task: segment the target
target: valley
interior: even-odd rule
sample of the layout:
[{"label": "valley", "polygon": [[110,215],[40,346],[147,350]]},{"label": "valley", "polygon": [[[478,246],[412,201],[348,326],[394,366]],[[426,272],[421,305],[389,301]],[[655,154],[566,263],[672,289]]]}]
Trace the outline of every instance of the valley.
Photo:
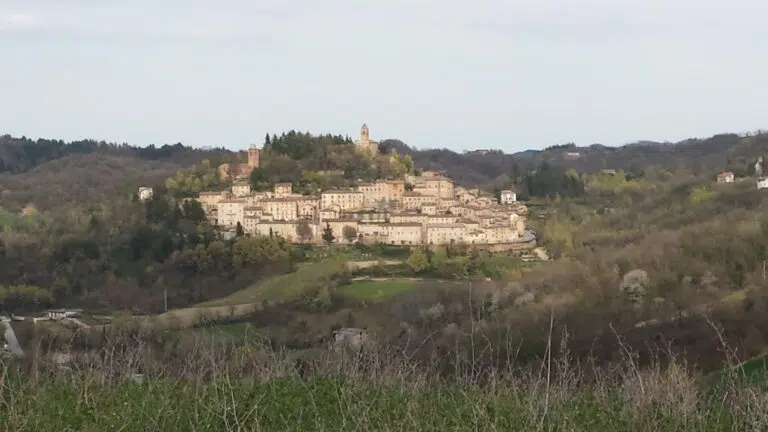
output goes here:
[{"label": "valley", "polygon": [[[378,234],[398,224],[391,219],[403,216],[404,194],[378,191],[372,185],[423,169],[397,153],[362,154],[354,144],[333,138],[286,134],[261,153],[259,166],[243,179],[221,178],[219,164],[205,159],[152,183],[123,176],[125,195],[93,196],[71,205],[57,204],[52,196],[38,202],[11,201],[20,195],[5,194],[0,273],[0,303],[25,355],[14,363],[21,373],[7,384],[27,389],[26,367],[67,379],[82,370],[94,379],[113,383],[98,390],[113,400],[140,401],[162,411],[156,400],[128,390],[137,379],[165,397],[199,406],[164,386],[171,380],[190,380],[186,391],[218,392],[218,380],[236,377],[247,395],[282,388],[289,399],[275,401],[277,409],[304,395],[291,390],[297,381],[325,392],[350,395],[388,386],[424,399],[429,385],[471,396],[473,403],[531,400],[546,394],[587,404],[595,391],[637,416],[658,403],[680,408],[674,398],[696,398],[697,415],[710,415],[718,409],[696,389],[724,382],[733,403],[747,402],[760,382],[768,338],[763,325],[767,303],[763,268],[768,248],[767,200],[756,173],[742,170],[733,182],[717,182],[722,165],[700,173],[653,164],[629,173],[621,169],[581,171],[565,166],[578,162],[550,157],[489,190],[456,184],[451,197],[439,198],[412,210],[416,222],[412,244]],[[211,189],[217,194],[263,194],[263,199],[243,206],[242,220],[219,224],[223,206],[201,202]],[[513,249],[503,251],[487,232],[467,242],[468,223],[493,230],[505,208],[515,213]],[[359,192],[361,208],[314,207],[297,205],[290,195],[323,202],[323,190]],[[430,236],[431,218],[453,217],[462,205],[474,211],[463,215],[461,232]],[[539,406],[525,412],[571,419],[570,407],[546,412]],[[281,424],[264,410],[237,421]],[[35,381],[37,387],[71,391],[61,380],[46,384]],[[526,201],[501,202],[502,191],[514,191]],[[323,173],[344,166],[355,159],[355,169],[326,177]],[[642,403],[621,392],[642,388],[647,392]],[[522,405],[510,404],[500,416],[520,416]],[[82,308],[74,317],[34,319]],[[247,154],[234,154],[226,163],[239,168]],[[282,192],[274,203],[292,202],[297,215],[269,202]],[[258,225],[293,224],[283,231],[259,229]],[[544,378],[534,372],[550,374],[550,393],[541,393]],[[759,136],[741,138],[752,145],[768,146]],[[446,427],[454,416],[424,420]],[[598,387],[601,380],[618,380],[622,387]],[[473,392],[497,388],[491,400]],[[301,219],[307,221],[311,234],[302,239]],[[392,407],[399,407],[395,394],[383,394]],[[331,155],[323,162],[313,152],[319,148]],[[453,177],[448,171],[436,177],[441,185]],[[40,389],[34,400],[50,404]],[[637,424],[624,417],[611,425]],[[467,202],[453,203],[458,190]],[[236,405],[252,403],[246,398],[234,400]],[[445,384],[460,377],[460,386]],[[415,405],[397,408],[412,413]],[[389,418],[383,407],[377,418]]]}]

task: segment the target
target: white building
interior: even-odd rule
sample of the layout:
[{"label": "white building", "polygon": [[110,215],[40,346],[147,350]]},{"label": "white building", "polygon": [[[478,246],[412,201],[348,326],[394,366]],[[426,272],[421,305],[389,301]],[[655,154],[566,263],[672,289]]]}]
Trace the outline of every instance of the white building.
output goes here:
[{"label": "white building", "polygon": [[246,181],[240,181],[242,182],[237,182],[232,185],[232,195],[238,198],[248,196],[251,192],[251,184]]},{"label": "white building", "polygon": [[516,193],[510,190],[502,190],[500,196],[501,205],[502,204],[511,204],[516,202]]},{"label": "white building", "polygon": [[734,181],[734,175],[732,172],[728,171],[727,172],[723,172],[718,175],[717,180],[718,183],[733,183]]},{"label": "white building", "polygon": [[759,178],[757,181],[757,189],[761,189],[768,188],[768,178],[764,177],[763,178]]},{"label": "white building", "polygon": [[55,310],[49,310],[47,313],[49,319],[55,320],[59,319],[76,317],[81,314],[81,310],[72,310],[59,309]]},{"label": "white building", "polygon": [[151,199],[153,196],[153,188],[151,187],[139,187],[138,192],[138,194],[139,200],[143,201]]}]

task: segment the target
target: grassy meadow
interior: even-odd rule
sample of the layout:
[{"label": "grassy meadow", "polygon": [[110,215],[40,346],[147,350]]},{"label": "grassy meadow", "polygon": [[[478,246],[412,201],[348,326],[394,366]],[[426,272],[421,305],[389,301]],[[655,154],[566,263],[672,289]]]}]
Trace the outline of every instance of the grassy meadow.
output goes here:
[{"label": "grassy meadow", "polygon": [[[213,343],[200,342],[177,367],[170,362],[148,361],[146,352],[102,352],[101,361],[81,364],[74,370],[57,370],[43,361],[21,365],[27,373],[19,374],[14,364],[6,363],[0,390],[0,424],[7,430],[61,431],[144,430],[195,431],[307,431],[390,430],[405,431],[481,430],[485,431],[542,430],[592,431],[599,430],[716,431],[762,431],[768,421],[768,396],[757,384],[738,379],[739,372],[721,375],[715,383],[676,363],[642,370],[633,369],[631,358],[615,369],[591,370],[589,366],[570,367],[564,357],[552,357],[540,368],[514,368],[479,374],[470,363],[456,375],[440,377],[434,370],[400,359],[394,360],[383,351],[355,356],[327,353],[302,369],[285,354],[255,345],[224,352]],[[757,369],[752,373],[764,381],[766,374]]]},{"label": "grassy meadow", "polygon": [[363,301],[381,301],[389,299],[397,294],[411,290],[418,286],[418,281],[409,279],[392,279],[390,280],[366,280],[354,281],[347,285],[340,287],[339,292],[341,296]]}]

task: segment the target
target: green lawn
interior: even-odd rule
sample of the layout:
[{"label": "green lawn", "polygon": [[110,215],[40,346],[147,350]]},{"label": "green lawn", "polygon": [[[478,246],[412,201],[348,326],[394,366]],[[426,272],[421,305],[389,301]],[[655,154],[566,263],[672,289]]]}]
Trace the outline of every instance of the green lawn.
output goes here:
[{"label": "green lawn", "polygon": [[395,279],[384,281],[356,281],[339,289],[341,295],[359,300],[378,301],[383,301],[388,299],[399,293],[413,289],[417,285],[417,281],[405,279]]},{"label": "green lawn", "polygon": [[300,264],[294,272],[269,278],[223,298],[199,304],[195,307],[227,306],[258,303],[264,300],[289,300],[297,298],[304,293],[325,285],[328,280],[335,274],[345,269],[346,263],[340,260],[327,260],[321,262]]}]

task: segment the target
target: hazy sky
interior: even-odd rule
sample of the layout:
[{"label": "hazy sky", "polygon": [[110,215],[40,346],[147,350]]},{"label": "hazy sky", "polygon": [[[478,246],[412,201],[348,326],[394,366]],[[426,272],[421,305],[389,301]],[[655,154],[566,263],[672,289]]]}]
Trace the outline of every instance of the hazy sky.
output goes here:
[{"label": "hazy sky", "polygon": [[178,142],[239,148],[263,141],[263,134],[295,129],[356,135],[362,122],[368,122],[373,139],[399,138],[416,147],[497,148],[512,151],[563,143],[618,145],[641,139],[675,140],[724,132],[739,132],[768,127],[768,0],[374,0],[0,0],[0,133],[65,139],[92,138],[137,144]]}]

